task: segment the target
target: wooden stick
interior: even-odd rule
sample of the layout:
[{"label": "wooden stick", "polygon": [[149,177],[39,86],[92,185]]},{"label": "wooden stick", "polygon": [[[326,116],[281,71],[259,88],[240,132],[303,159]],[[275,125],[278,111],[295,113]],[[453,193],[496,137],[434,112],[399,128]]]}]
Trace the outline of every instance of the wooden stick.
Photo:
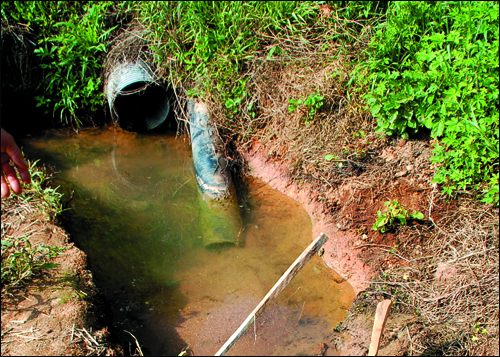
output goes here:
[{"label": "wooden stick", "polygon": [[372,334],[371,342],[369,348],[368,356],[376,356],[378,352],[380,341],[386,320],[387,320],[388,314],[392,301],[390,300],[384,300],[377,305],[377,307]]},{"label": "wooden stick", "polygon": [[263,299],[233,334],[219,350],[214,356],[223,356],[241,336],[251,324],[255,321],[255,317],[263,311],[267,303],[277,296],[297,274],[309,259],[318,252],[321,247],[325,244],[328,238],[325,234],[321,233],[302,253],[293,263]]}]

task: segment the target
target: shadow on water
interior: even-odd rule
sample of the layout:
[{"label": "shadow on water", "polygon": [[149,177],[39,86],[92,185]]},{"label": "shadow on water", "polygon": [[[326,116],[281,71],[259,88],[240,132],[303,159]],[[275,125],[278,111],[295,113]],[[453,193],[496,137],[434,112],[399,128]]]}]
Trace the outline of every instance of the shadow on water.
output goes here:
[{"label": "shadow on water", "polygon": [[[187,300],[180,291],[178,281],[174,276],[175,270],[186,249],[202,244],[191,238],[196,232],[197,211],[186,203],[174,211],[162,208],[162,197],[156,197],[156,201],[151,201],[151,196],[172,193],[165,190],[153,193],[141,187],[155,179],[154,185],[160,185],[168,179],[170,184],[176,183],[173,198],[168,205],[179,205],[187,196],[196,197],[196,188],[193,180],[181,176],[189,176],[189,170],[182,175],[165,175],[154,178],[152,170],[133,159],[133,166],[147,176],[134,175],[127,165],[117,167],[113,165],[112,154],[116,155],[115,165],[121,157],[130,155],[125,144],[122,152],[115,153],[116,147],[110,139],[112,134],[101,129],[82,134],[85,139],[73,139],[74,134],[61,131],[47,132],[43,137],[23,143],[28,158],[40,158],[42,162],[52,165],[60,172],[54,183],[64,195],[63,201],[73,197],[62,217],[66,224],[73,240],[87,255],[96,283],[104,293],[112,308],[114,326],[126,350],[129,342],[135,347],[135,342],[126,331],[130,331],[140,342],[144,353],[153,355],[166,353],[177,355],[187,345],[176,332],[175,326],[183,322],[183,318],[176,315],[185,305]],[[162,156],[161,151],[169,154],[168,144],[158,138],[153,145],[159,154],[154,157]],[[148,324],[152,320],[164,320],[170,322],[164,325],[159,335],[154,325]],[[135,134],[121,133],[133,139]],[[163,214],[170,214],[170,219],[164,219]],[[103,140],[103,134],[108,134],[108,140]],[[162,296],[156,302],[154,296]]]}]

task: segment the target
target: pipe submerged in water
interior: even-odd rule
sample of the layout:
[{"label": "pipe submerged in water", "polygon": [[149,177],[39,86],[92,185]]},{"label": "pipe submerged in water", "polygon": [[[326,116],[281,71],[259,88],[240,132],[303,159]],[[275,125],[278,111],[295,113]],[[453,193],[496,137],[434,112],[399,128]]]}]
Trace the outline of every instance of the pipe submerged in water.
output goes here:
[{"label": "pipe submerged in water", "polygon": [[188,117],[190,124],[190,129],[195,175],[200,195],[200,214],[203,242],[205,246],[210,246],[228,244],[241,245],[240,236],[243,229],[243,225],[230,173],[223,163],[222,157],[216,152],[215,145],[219,140],[209,122],[209,112],[205,103],[188,99]]}]

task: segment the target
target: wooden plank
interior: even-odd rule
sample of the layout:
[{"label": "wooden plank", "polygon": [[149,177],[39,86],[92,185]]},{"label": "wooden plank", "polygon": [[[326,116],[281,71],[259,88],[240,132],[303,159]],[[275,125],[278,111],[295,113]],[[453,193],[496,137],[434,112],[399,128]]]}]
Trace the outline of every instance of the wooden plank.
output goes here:
[{"label": "wooden plank", "polygon": [[214,356],[223,356],[228,351],[247,329],[250,326],[255,322],[255,318],[265,309],[266,304],[278,295],[297,274],[312,256],[318,252],[321,247],[325,244],[328,238],[325,234],[321,233],[302,253],[292,264],[257,306],[233,334],[219,350]]},{"label": "wooden plank", "polygon": [[377,307],[372,334],[371,341],[369,348],[368,356],[376,356],[378,352],[380,341],[385,324],[392,301],[390,300],[384,300],[377,305]]}]

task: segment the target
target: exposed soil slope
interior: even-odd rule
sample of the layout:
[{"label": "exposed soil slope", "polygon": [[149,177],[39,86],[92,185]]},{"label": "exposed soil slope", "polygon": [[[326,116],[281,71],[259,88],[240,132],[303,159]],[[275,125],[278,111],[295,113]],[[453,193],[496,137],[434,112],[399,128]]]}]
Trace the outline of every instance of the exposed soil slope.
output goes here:
[{"label": "exposed soil slope", "polygon": [[[78,355],[99,354],[114,355],[121,354],[119,346],[114,347],[108,340],[110,334],[107,330],[110,320],[106,304],[92,280],[92,274],[87,268],[85,254],[71,243],[66,232],[60,227],[44,220],[37,207],[13,197],[2,201],[2,240],[5,236],[18,237],[30,235],[29,241],[33,247],[37,245],[48,245],[64,249],[62,254],[52,258],[51,263],[59,264],[59,268],[45,269],[34,275],[24,284],[7,290],[2,285],[2,301],[1,320],[2,340],[1,347],[2,355],[32,356],[39,355]],[[6,259],[5,252],[2,246],[2,259]]]}]

